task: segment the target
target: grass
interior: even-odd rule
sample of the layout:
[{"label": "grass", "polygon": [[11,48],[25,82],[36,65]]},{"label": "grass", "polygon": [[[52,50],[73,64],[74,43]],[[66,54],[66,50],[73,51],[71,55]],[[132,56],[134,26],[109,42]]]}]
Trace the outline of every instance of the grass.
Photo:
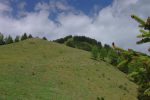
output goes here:
[{"label": "grass", "polygon": [[20,42],[7,45],[0,46],[0,100],[97,100],[97,97],[102,97],[106,100],[137,100],[136,95],[137,97],[137,85],[129,81],[126,77],[126,75],[121,72],[114,67],[102,61],[100,62],[91,59],[91,54],[85,51],[72,48],[63,45],[38,39],[30,39]]}]

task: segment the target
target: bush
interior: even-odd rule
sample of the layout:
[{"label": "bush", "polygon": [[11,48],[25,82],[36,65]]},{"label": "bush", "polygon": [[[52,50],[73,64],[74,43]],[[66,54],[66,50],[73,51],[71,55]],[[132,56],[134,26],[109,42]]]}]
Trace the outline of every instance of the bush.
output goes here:
[{"label": "bush", "polygon": [[75,45],[73,40],[71,39],[67,41],[66,44],[67,46],[75,48]]},{"label": "bush", "polygon": [[99,55],[100,59],[105,60],[104,58],[107,57],[107,50],[104,48],[103,47],[100,51]]},{"label": "bush", "polygon": [[108,55],[107,55],[110,60],[110,64],[115,65],[113,66],[117,66],[118,62],[118,56],[116,52],[112,49],[110,49],[108,53]]},{"label": "bush", "polygon": [[98,57],[99,51],[97,46],[94,46],[92,49],[91,54],[92,52],[92,57],[95,59],[99,58]]},{"label": "bush", "polygon": [[128,73],[128,60],[123,60],[117,65],[119,66],[117,66],[119,70],[125,73]]}]

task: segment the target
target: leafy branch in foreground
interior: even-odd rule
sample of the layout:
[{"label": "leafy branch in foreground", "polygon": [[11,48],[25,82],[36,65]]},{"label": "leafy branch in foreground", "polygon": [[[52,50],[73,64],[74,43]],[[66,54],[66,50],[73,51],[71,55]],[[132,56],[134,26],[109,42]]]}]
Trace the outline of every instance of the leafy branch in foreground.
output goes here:
[{"label": "leafy branch in foreground", "polygon": [[[141,34],[137,35],[138,38],[143,38],[141,40],[136,43],[139,44],[150,42],[150,17],[147,18],[147,21],[145,21],[137,16],[135,15],[131,15],[132,18],[136,20],[139,24],[139,27],[143,29],[140,29]],[[148,50],[150,53],[150,48]]]},{"label": "leafy branch in foreground", "polygon": [[[135,77],[136,75],[136,79],[142,79],[142,81],[140,81],[140,82],[139,86],[140,84],[138,91],[139,89],[139,97],[138,95],[139,100],[150,100],[150,58],[144,57],[145,56],[141,57],[140,56],[140,60],[144,60],[140,62],[143,62],[143,65],[141,65],[145,67],[142,70],[138,71],[139,72],[135,74],[135,73],[130,76],[133,76]],[[150,42],[150,17],[147,18],[147,21],[145,21],[135,15],[131,15],[131,17],[134,19],[140,24],[139,27],[143,29],[140,29],[141,34],[137,35],[138,38],[142,38],[141,40],[136,43],[139,44],[146,43]],[[148,50],[150,53],[150,48]],[[136,67],[138,67],[137,65]],[[143,76],[145,77],[142,77]]]}]

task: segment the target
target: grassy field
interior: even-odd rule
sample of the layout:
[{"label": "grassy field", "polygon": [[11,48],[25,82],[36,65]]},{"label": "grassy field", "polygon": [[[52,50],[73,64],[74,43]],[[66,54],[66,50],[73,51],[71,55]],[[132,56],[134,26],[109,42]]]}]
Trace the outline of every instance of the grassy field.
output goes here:
[{"label": "grassy field", "polygon": [[119,71],[114,67],[104,62],[99,62],[91,59],[90,53],[85,51],[72,48],[63,45],[38,39],[31,39],[20,42],[7,45],[0,46],[0,100],[98,100],[97,97],[101,98],[102,96],[106,100],[137,100],[136,95],[137,97],[137,85],[129,81],[126,77],[126,75]]}]

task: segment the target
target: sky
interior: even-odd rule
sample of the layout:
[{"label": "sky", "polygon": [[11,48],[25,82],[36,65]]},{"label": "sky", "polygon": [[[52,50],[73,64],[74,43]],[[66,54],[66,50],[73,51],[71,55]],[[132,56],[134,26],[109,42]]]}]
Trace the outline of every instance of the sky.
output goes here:
[{"label": "sky", "polygon": [[131,14],[134,14],[146,20],[149,15],[150,17],[150,0],[0,0],[0,32],[6,36],[10,35],[14,37],[17,35],[21,35],[26,32],[26,33],[41,37],[46,36],[50,40],[57,39],[69,35],[82,35],[93,38],[103,43],[111,44],[113,41],[117,45],[125,49],[131,48],[139,51],[147,53],[147,49],[150,45],[148,44],[136,45],[136,41],[140,40],[136,36],[139,32],[138,23],[130,18]]}]

